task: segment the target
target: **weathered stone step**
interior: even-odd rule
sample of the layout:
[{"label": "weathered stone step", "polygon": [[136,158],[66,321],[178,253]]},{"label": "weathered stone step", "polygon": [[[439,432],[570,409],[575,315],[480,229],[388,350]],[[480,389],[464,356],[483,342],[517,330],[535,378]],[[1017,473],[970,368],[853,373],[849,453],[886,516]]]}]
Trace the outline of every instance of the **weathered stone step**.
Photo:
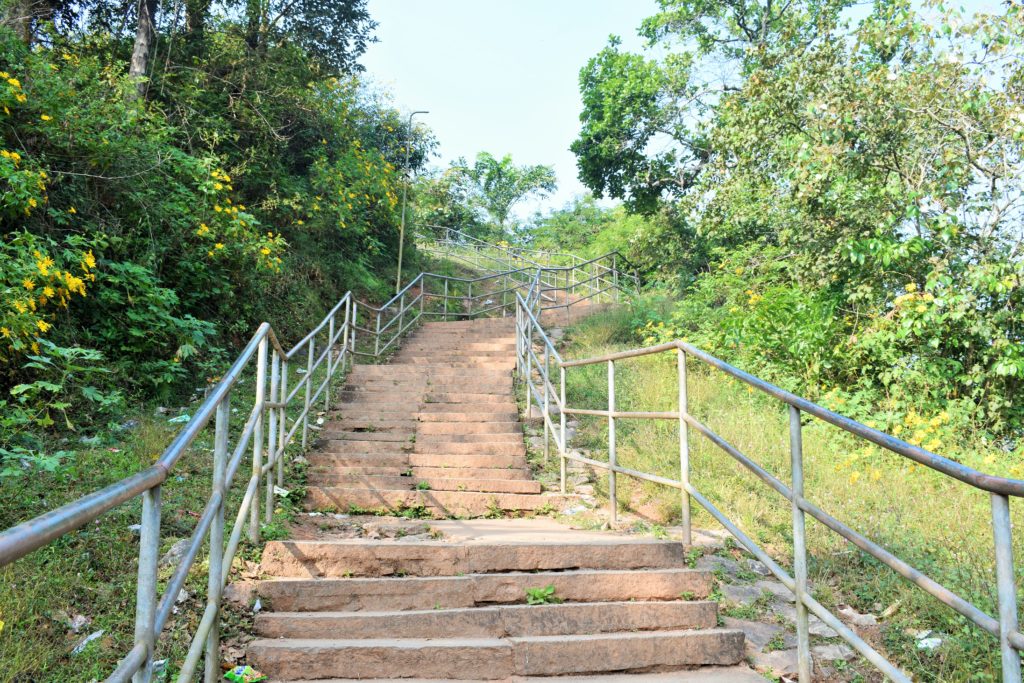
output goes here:
[{"label": "weathered stone step", "polygon": [[[390,419],[384,420],[370,417],[352,418],[346,415],[343,411],[332,411],[330,415],[332,419],[327,424],[336,429],[352,431],[362,430],[368,433],[377,432],[400,431],[416,432],[417,422],[414,416],[401,419]],[[363,404],[367,409],[375,409],[378,405],[382,408],[386,406],[393,406],[393,403],[382,403],[380,404]]]},{"label": "weathered stone step", "polygon": [[456,424],[440,422],[436,423],[423,423],[419,425],[417,432],[419,436],[429,435],[476,434],[486,435],[507,434],[515,434],[521,438],[522,432],[520,423],[516,421],[506,421],[502,422],[491,422]]},{"label": "weathered stone step", "polygon": [[347,466],[391,466],[436,467],[444,468],[457,467],[515,469],[527,468],[527,462],[524,456],[483,454],[426,454],[422,453],[358,454],[324,453],[319,451],[311,453],[307,456],[310,463],[322,467]]},{"label": "weathered stone step", "polygon": [[525,601],[526,589],[554,585],[556,595],[567,603],[582,602],[587,603],[629,601],[676,601],[682,596],[704,599],[711,593],[712,579],[708,572],[681,568],[654,570],[611,570],[599,569],[510,573],[467,574],[463,576],[388,578],[302,579],[275,579],[258,582],[257,592],[275,611],[378,611],[448,609],[497,604],[517,604]]},{"label": "weathered stone step", "polygon": [[[765,678],[744,664],[732,666],[715,666],[666,672],[646,673],[617,673],[605,674],[528,677],[517,676],[511,679],[505,679],[505,683],[551,683],[561,681],[568,683],[765,683]],[[453,679],[442,679],[405,678],[401,679],[360,679],[367,683],[450,683]],[[350,679],[320,679],[320,683],[349,683]],[[280,680],[270,683],[282,683]]]},{"label": "weathered stone step", "polygon": [[488,479],[524,480],[531,478],[530,471],[526,469],[453,467],[401,467],[371,466],[355,467],[338,466],[329,468],[322,468],[314,467],[309,470],[311,476],[316,472],[333,473],[338,475],[393,476],[407,476],[423,478]]},{"label": "weathered stone step", "polygon": [[470,608],[371,612],[263,612],[257,616],[255,626],[258,634],[267,638],[329,639],[345,633],[349,638],[414,638],[428,633],[431,638],[493,638],[629,631],[679,630],[716,627],[717,604],[709,601],[689,602],[650,602],[573,603],[538,605],[512,605]]},{"label": "weathered stone step", "polygon": [[336,409],[340,409],[345,406],[361,404],[385,405],[400,401],[404,404],[410,404],[410,399],[415,399],[411,404],[418,406],[427,403],[460,404],[498,403],[509,401],[512,395],[511,387],[506,385],[501,391],[492,393],[448,393],[436,391],[427,391],[421,395],[413,397],[407,392],[392,388],[381,391],[371,390],[345,389],[340,394],[340,402],[336,404]]},{"label": "weathered stone step", "polygon": [[367,393],[400,391],[407,395],[412,394],[418,397],[429,391],[452,393],[464,391],[468,393],[511,393],[511,382],[509,377],[499,381],[475,379],[471,376],[459,379],[443,378],[428,378],[420,376],[406,377],[404,381],[385,379],[372,379],[356,384],[346,384],[342,392],[363,392]]},{"label": "weathered stone step", "polygon": [[316,470],[308,474],[309,486],[343,487],[350,488],[363,487],[373,490],[395,490],[406,489],[413,490],[425,485],[430,488],[423,490],[535,494],[542,493],[542,487],[539,481],[504,479],[407,476],[397,475],[372,475],[340,474],[333,472]]},{"label": "weathered stone step", "polygon": [[435,364],[421,363],[416,365],[414,369],[401,365],[356,365],[349,376],[349,381],[355,381],[361,379],[393,379],[409,377],[437,378],[446,377],[485,377],[491,379],[506,379],[510,372],[505,369],[449,367],[444,364]]},{"label": "weathered stone step", "polygon": [[431,340],[424,341],[425,337],[417,337],[402,346],[402,351],[407,352],[415,352],[420,351],[433,352],[438,350],[440,344],[447,344],[452,353],[469,355],[473,356],[490,355],[500,356],[509,352],[514,352],[516,345],[514,340],[509,342],[491,341],[465,341],[461,339],[454,339],[447,341],[435,337]]},{"label": "weathered stone step", "polygon": [[[436,413],[447,414],[468,412],[484,414],[516,415],[517,405],[509,397],[505,403],[487,403],[476,406],[458,403],[436,403],[426,402],[422,403],[419,410],[419,414]],[[502,420],[502,422],[517,422],[517,419]]]},{"label": "weathered stone step", "polygon": [[318,676],[372,677],[456,677],[461,680],[496,680],[516,675],[546,675],[736,664],[743,658],[743,632],[724,629],[556,636],[534,636],[500,639],[390,639],[338,640],[262,639],[251,642],[248,649],[249,661],[272,676],[302,678],[313,670]]},{"label": "weathered stone step", "polygon": [[326,454],[392,454],[410,452],[429,454],[472,455],[476,454],[515,455],[525,456],[526,450],[521,438],[517,441],[509,442],[496,441],[474,442],[463,442],[447,440],[428,440],[423,442],[407,440],[403,441],[361,439],[364,434],[359,433],[350,439],[338,438],[326,429],[319,444],[319,452]]},{"label": "weathered stone step", "polygon": [[517,412],[494,412],[482,410],[487,404],[473,408],[475,412],[453,412],[436,410],[432,411],[420,411],[417,418],[422,422],[503,422],[515,420],[518,416]]},{"label": "weathered stone step", "polygon": [[[271,541],[264,546],[260,569],[268,576],[296,577],[387,576],[452,576],[460,573],[471,574],[585,569],[663,569],[680,567],[685,561],[682,545],[676,542],[614,537],[573,542],[567,539],[544,543],[514,542],[425,542],[353,540]],[[548,496],[523,496],[540,499]]]},{"label": "weathered stone step", "polygon": [[[485,444],[490,443],[497,443],[522,444],[524,435],[520,432],[493,433],[448,433],[426,434],[419,432],[416,438],[419,445],[449,442]],[[453,423],[457,426],[470,426],[479,424],[483,425],[496,424],[494,423],[477,423],[463,422],[461,423]],[[421,425],[440,424],[449,425],[450,423],[421,423]]]},{"label": "weathered stone step", "polygon": [[480,517],[492,514],[496,511],[533,511],[559,507],[565,504],[567,498],[535,494],[491,493],[463,491],[375,490],[360,488],[309,486],[304,504],[307,510],[386,510],[396,512],[411,508],[421,507],[435,517],[444,518],[459,516]]},{"label": "weathered stone step", "polygon": [[[396,444],[408,444],[415,438],[415,427],[406,427],[402,431],[384,430],[349,429],[326,427],[319,434],[321,440],[347,440],[384,442]],[[318,442],[318,447],[323,444]]]}]

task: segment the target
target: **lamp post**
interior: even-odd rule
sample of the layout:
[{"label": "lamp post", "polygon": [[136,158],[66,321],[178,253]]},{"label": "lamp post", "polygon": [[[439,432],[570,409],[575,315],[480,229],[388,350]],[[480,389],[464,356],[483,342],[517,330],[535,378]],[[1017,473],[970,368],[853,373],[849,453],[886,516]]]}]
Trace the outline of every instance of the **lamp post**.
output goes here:
[{"label": "lamp post", "polygon": [[[406,207],[408,186],[411,179],[407,177],[403,186],[402,207],[400,235],[395,294],[401,290],[401,279],[404,239],[404,235],[406,220]],[[418,110],[410,113],[409,118],[408,130],[410,139],[406,142],[405,149],[405,165],[404,169],[407,175],[409,172],[409,164],[412,141],[412,121],[414,116],[418,114],[425,114],[429,113],[428,111]]]}]

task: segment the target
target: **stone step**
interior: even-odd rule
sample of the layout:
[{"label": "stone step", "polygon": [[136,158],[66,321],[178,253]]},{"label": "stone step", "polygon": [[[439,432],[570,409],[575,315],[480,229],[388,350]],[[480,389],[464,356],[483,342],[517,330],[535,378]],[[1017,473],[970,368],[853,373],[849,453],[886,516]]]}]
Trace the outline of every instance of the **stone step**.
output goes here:
[{"label": "stone step", "polygon": [[[455,339],[448,342],[453,353],[464,354],[475,356],[484,356],[491,355],[498,356],[515,351],[516,347],[514,340],[509,342],[487,341],[467,342],[460,339]],[[423,351],[432,352],[438,349],[438,344],[430,341],[424,341],[424,337],[417,336],[402,346],[404,351],[410,352]],[[446,343],[435,338],[434,342]]]},{"label": "stone step", "polygon": [[[501,433],[467,433],[463,434],[451,433],[425,434],[421,431],[417,435],[416,440],[420,445],[446,442],[469,443],[507,443],[522,444],[524,435],[521,431]],[[456,423],[431,423],[419,423],[423,426],[435,424],[462,426],[488,425],[493,423],[472,423],[468,422]]]},{"label": "stone step", "polygon": [[410,440],[400,443],[387,441],[355,440],[336,439],[330,434],[329,430],[325,430],[323,437],[318,444],[319,453],[355,454],[366,455],[379,454],[399,454],[413,451],[414,443]]},{"label": "stone step", "polygon": [[[564,539],[548,542],[489,542],[467,541],[454,542],[376,541],[362,539],[297,541],[270,541],[264,547],[260,568],[268,576],[292,577],[391,576],[450,576],[462,573],[469,574],[589,569],[612,569],[621,570],[678,568],[686,562],[683,546],[676,542],[610,536],[606,538],[575,541]],[[525,498],[544,499],[548,496],[520,496]]]},{"label": "stone step", "polygon": [[526,450],[521,438],[513,442],[501,441],[465,442],[446,440],[428,440],[421,442],[408,439],[404,441],[362,439],[363,433],[358,433],[352,439],[336,438],[336,434],[325,429],[318,444],[318,452],[325,454],[355,454],[364,455],[383,454],[387,455],[414,452],[424,454],[470,455],[481,454],[525,456]]},{"label": "stone step", "polygon": [[363,487],[373,490],[417,490],[425,484],[432,491],[458,491],[504,493],[538,494],[542,492],[542,487],[539,481],[507,479],[438,477],[387,475],[342,474],[326,471],[313,471],[308,474],[308,485],[315,486],[356,488]]},{"label": "stone step", "polygon": [[410,398],[414,398],[416,407],[427,403],[450,404],[459,404],[500,403],[509,401],[512,396],[511,387],[507,386],[502,391],[493,393],[451,393],[427,391],[421,395],[410,397],[410,393],[396,389],[390,389],[382,391],[372,391],[346,389],[340,392],[339,401],[336,405],[336,409],[340,409],[345,406],[362,404],[385,405],[392,404],[396,401],[400,401],[404,404],[410,404]]},{"label": "stone step", "polygon": [[415,638],[427,633],[432,638],[492,638],[628,631],[680,630],[716,627],[717,603],[706,601],[692,601],[650,602],[573,603],[536,605],[511,605],[471,608],[368,612],[264,612],[256,616],[256,634],[266,638],[329,639],[341,634],[360,639],[383,638]]},{"label": "stone step", "polygon": [[528,467],[526,457],[511,455],[475,454],[405,453],[375,454],[351,454],[312,452],[306,457],[311,464],[324,467],[346,466],[350,467],[365,466],[391,466],[436,467],[443,468],[458,467],[513,469],[523,469]]},{"label": "stone step", "polygon": [[[404,419],[392,419],[384,420],[367,417],[353,418],[348,416],[342,411],[331,411],[332,420],[327,423],[337,430],[357,431],[362,430],[367,433],[397,431],[408,431],[415,432],[417,427],[417,420],[413,417],[408,417]],[[375,409],[378,405],[382,408],[395,405],[392,403],[383,403],[379,404],[364,404],[367,409]]]},{"label": "stone step", "polygon": [[425,454],[433,454],[438,453],[454,455],[469,454],[517,455],[526,456],[526,447],[521,438],[514,442],[492,441],[470,442],[446,440],[431,440],[417,441],[414,445],[414,452]]},{"label": "stone step", "polygon": [[557,675],[737,664],[743,657],[744,639],[742,632],[728,629],[700,630],[504,638],[322,640],[310,639],[259,639],[249,644],[247,657],[256,667],[272,676],[284,678],[307,678],[310,671],[319,676],[372,677],[456,677],[461,680],[497,680],[516,675]]},{"label": "stone step", "polygon": [[420,508],[435,518],[466,517],[481,517],[500,512],[530,512],[540,510],[556,509],[564,505],[567,499],[563,497],[533,494],[497,493],[465,491],[374,490],[363,488],[309,486],[304,504],[307,510],[329,510],[350,511],[354,508],[362,510],[385,511],[400,513],[405,510]]},{"label": "stone step", "polygon": [[403,381],[379,379],[367,381],[345,386],[342,393],[349,392],[369,393],[384,392],[402,392],[408,397],[413,394],[419,402],[419,397],[429,391],[444,393],[455,393],[464,391],[468,393],[503,393],[507,395],[511,393],[511,382],[509,377],[498,381],[488,381],[475,379],[471,377],[459,379],[435,378],[429,380],[423,377],[411,377]]},{"label": "stone step", "polygon": [[486,406],[475,406],[473,412],[423,411],[418,412],[418,419],[422,422],[507,422],[517,420],[518,412],[493,412],[481,410]]},{"label": "stone step", "polygon": [[672,601],[684,596],[703,599],[710,595],[712,584],[711,573],[683,568],[653,570],[618,570],[596,569],[507,573],[468,574],[461,576],[386,578],[300,579],[275,579],[259,581],[256,591],[274,611],[378,611],[448,609],[498,604],[518,604],[524,602],[527,588],[555,586],[555,595],[567,603],[587,603],[629,601]]},{"label": "stone step", "polygon": [[330,473],[338,475],[389,476],[408,476],[422,478],[489,479],[524,480],[530,479],[531,475],[529,469],[485,468],[455,467],[398,467],[374,466],[352,467],[339,466],[331,468],[322,468],[314,467],[309,470],[310,476],[318,472]]},{"label": "stone step", "polygon": [[418,438],[427,435],[448,435],[457,434],[461,435],[472,434],[490,435],[503,434],[515,434],[521,438],[523,433],[519,421],[506,421],[504,422],[489,422],[456,424],[440,422],[421,423],[417,429]]},{"label": "stone step", "polygon": [[[517,676],[510,679],[505,679],[505,683],[550,683],[561,681],[568,683],[765,683],[766,678],[745,665],[741,664],[733,666],[715,666],[655,673],[617,673],[605,674],[527,677]],[[448,683],[454,679],[443,679],[403,678],[401,679],[360,679],[367,683]],[[322,683],[350,683],[351,679],[318,679]],[[284,683],[279,680],[270,683]]]},{"label": "stone step", "polygon": [[[437,413],[446,414],[471,412],[475,414],[488,414],[517,415],[517,406],[509,397],[505,403],[486,403],[476,406],[458,403],[437,403],[425,402],[420,405],[419,414]],[[518,418],[503,421],[507,422],[518,422]]]},{"label": "stone step", "polygon": [[405,427],[402,431],[390,430],[367,430],[362,428],[348,429],[326,427],[319,432],[320,441],[318,441],[317,448],[328,440],[344,440],[367,441],[386,442],[396,444],[404,444],[411,443],[415,436],[415,426]]},{"label": "stone step", "polygon": [[354,381],[362,379],[396,379],[410,377],[434,378],[455,377],[484,377],[490,379],[507,379],[510,371],[503,369],[475,368],[448,367],[443,364],[432,364],[422,363],[416,365],[414,369],[400,365],[357,365],[350,373],[348,381]]}]

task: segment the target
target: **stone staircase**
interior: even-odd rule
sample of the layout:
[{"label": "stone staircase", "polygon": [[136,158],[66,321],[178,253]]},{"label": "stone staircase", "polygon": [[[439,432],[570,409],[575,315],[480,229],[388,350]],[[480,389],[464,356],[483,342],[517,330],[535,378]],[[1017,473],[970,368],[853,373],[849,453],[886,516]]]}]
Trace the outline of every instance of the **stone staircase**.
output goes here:
[{"label": "stone staircase", "polygon": [[323,426],[317,450],[311,455],[306,506],[312,510],[404,510],[420,508],[438,517],[475,516],[512,511],[549,510],[565,502],[563,497],[543,493],[540,483],[531,478],[513,387],[515,347],[513,320],[496,318],[459,322],[428,322],[410,336],[387,365],[357,365],[349,376],[336,409]]},{"label": "stone staircase", "polygon": [[[394,522],[421,526],[413,538],[344,538],[332,536],[329,526],[305,540],[272,541],[265,545],[257,591],[264,608],[254,623],[258,639],[248,646],[248,661],[277,681],[353,679],[382,680],[527,680],[590,675],[592,680],[754,682],[762,679],[743,666],[744,638],[742,631],[718,628],[717,604],[707,600],[714,584],[711,573],[687,568],[685,550],[679,543],[632,536],[573,530],[544,517]],[[345,512],[380,508],[442,517],[529,513],[565,504],[563,497],[545,493],[530,475],[513,391],[514,337],[510,319],[488,319],[453,323],[427,323],[408,339],[389,365],[355,367],[335,411],[323,427],[319,448],[310,458],[307,508],[335,512],[315,519],[338,519]],[[547,604],[527,605],[527,589],[551,587],[554,592]]]},{"label": "stone staircase", "polygon": [[[257,589],[269,610],[258,614],[255,627],[259,638],[249,645],[249,661],[278,680],[370,679],[505,680],[522,677],[675,670],[736,665],[744,655],[744,633],[717,627],[717,604],[706,600],[713,584],[710,573],[686,568],[683,548],[677,543],[566,529],[549,519],[434,521],[430,524],[437,539],[280,541],[266,544],[261,567],[266,576]],[[695,672],[692,679],[677,674],[671,680],[708,680],[699,674],[729,675],[715,680],[738,682],[762,680],[743,668]],[[552,586],[560,604],[526,605],[526,589]]]}]

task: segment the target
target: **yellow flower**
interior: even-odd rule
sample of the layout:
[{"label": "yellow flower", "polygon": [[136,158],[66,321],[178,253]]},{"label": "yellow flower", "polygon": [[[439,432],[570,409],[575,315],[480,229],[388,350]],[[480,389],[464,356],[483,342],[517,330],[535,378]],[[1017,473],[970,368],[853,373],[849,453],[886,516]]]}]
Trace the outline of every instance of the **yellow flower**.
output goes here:
[{"label": "yellow flower", "polygon": [[41,120],[45,122],[46,121],[51,121],[52,117],[46,114],[42,114],[40,117]]},{"label": "yellow flower", "polygon": [[22,283],[25,289],[30,291],[35,288],[35,283],[31,279],[25,278]]},{"label": "yellow flower", "polygon": [[23,103],[27,101],[27,96],[22,93],[18,93],[20,94],[16,95],[16,99],[19,103]]},{"label": "yellow flower", "polygon": [[83,258],[83,262],[86,267],[93,270],[96,266],[96,261],[94,256],[91,250],[85,254]]},{"label": "yellow flower", "polygon": [[[0,335],[7,338],[11,338],[11,332],[9,328],[5,327],[0,327]],[[0,621],[0,629],[2,629],[2,623],[4,622]]]},{"label": "yellow flower", "polygon": [[893,427],[892,432],[894,435],[898,435],[902,433],[903,429],[903,425],[899,424],[897,424]]},{"label": "yellow flower", "polygon": [[36,342],[32,342],[31,347],[34,353],[38,354],[40,351],[40,347],[38,343]]},{"label": "yellow flower", "polygon": [[924,444],[924,448],[928,449],[933,451],[939,448],[942,444],[941,440],[937,439],[931,439],[928,443]]},{"label": "yellow flower", "polygon": [[923,313],[927,311],[927,306],[922,304],[917,306],[915,310],[919,313]]},{"label": "yellow flower", "polygon": [[744,269],[742,267],[738,267],[734,269],[735,274],[740,275],[744,272]]},{"label": "yellow flower", "polygon": [[52,326],[44,320],[40,319],[41,320],[37,320],[36,324],[39,330],[44,333]]},{"label": "yellow flower", "polygon": [[215,244],[215,249],[220,250],[224,249],[224,244],[219,242]]},{"label": "yellow flower", "polygon": [[68,213],[73,214],[77,214],[77,212],[76,208],[72,206],[73,207],[69,207],[68,212]]},{"label": "yellow flower", "polygon": [[33,208],[37,207],[38,203],[36,199],[34,198],[29,198],[28,202],[29,206]]},{"label": "yellow flower", "polygon": [[916,283],[911,282],[911,283],[906,284],[905,289],[908,292],[914,292],[918,289]]},{"label": "yellow flower", "polygon": [[860,477],[860,472],[856,471],[855,471],[850,474],[849,480],[851,484],[856,484]]},{"label": "yellow flower", "polygon": [[214,208],[215,212],[217,212],[219,213],[223,211],[222,207],[218,206],[220,205],[215,205]]},{"label": "yellow flower", "polygon": [[260,249],[262,255],[270,255],[271,251],[268,247],[264,247]]},{"label": "yellow flower", "polygon": [[18,313],[23,314],[27,312],[27,308],[23,302],[16,300],[13,304]]},{"label": "yellow flower", "polygon": [[871,473],[871,480],[873,481],[879,481],[882,475],[879,469],[873,469]]},{"label": "yellow flower", "polygon": [[219,191],[223,189],[223,185],[219,182],[215,183],[214,184],[214,189]]},{"label": "yellow flower", "polygon": [[45,286],[43,292],[46,297],[52,298],[55,294],[55,293],[54,289],[50,286]]},{"label": "yellow flower", "polygon": [[7,83],[16,88],[20,88],[21,86],[20,81],[17,79],[12,77],[7,79]]}]

